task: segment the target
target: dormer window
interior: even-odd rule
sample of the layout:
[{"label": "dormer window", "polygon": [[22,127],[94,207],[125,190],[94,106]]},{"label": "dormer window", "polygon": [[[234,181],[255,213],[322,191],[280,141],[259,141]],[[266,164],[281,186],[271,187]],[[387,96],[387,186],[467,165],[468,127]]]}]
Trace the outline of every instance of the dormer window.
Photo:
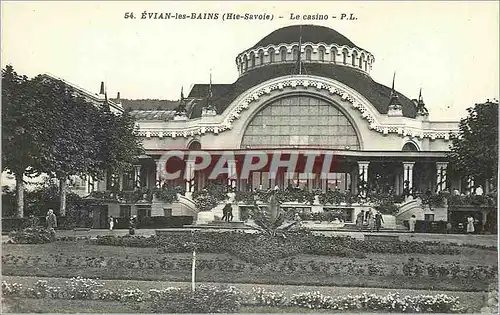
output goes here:
[{"label": "dormer window", "polygon": [[332,48],[331,51],[331,60],[333,63],[337,63],[336,62],[337,49],[336,48]]},{"label": "dormer window", "polygon": [[324,62],[325,60],[324,61],[325,57],[325,51],[323,47],[320,47],[318,51],[319,55],[319,60],[320,62]]},{"label": "dormer window", "polygon": [[252,51],[251,56],[251,67],[255,67],[255,55]]},{"label": "dormer window", "polygon": [[260,50],[262,51],[259,51],[259,64],[262,65],[264,64],[264,51]]},{"label": "dormer window", "polygon": [[270,48],[268,52],[269,52],[269,59],[270,63],[276,62],[275,61],[275,50],[272,48]]},{"label": "dormer window", "polygon": [[246,55],[245,54],[244,61],[244,71],[247,71],[248,67],[248,60]]},{"label": "dormer window", "polygon": [[364,57],[365,58],[364,54],[361,54],[361,57],[359,59],[359,68],[362,69],[363,61]]},{"label": "dormer window", "polygon": [[285,47],[282,47],[280,50],[281,61],[283,62],[287,61],[286,60],[287,51]]},{"label": "dormer window", "polygon": [[308,47],[307,49],[306,47],[305,53],[306,61],[311,61],[312,51],[312,49]]},{"label": "dormer window", "polygon": [[356,65],[357,52],[355,51],[353,51],[352,56],[352,66],[355,67]]},{"label": "dormer window", "polygon": [[364,64],[365,71],[367,71],[367,59],[366,61],[365,59]]},{"label": "dormer window", "polygon": [[299,51],[298,47],[294,47],[292,50],[293,60],[298,60]]},{"label": "dormer window", "polygon": [[343,49],[342,53],[343,57],[343,64],[346,65],[347,63],[347,57],[348,53],[347,49]]}]

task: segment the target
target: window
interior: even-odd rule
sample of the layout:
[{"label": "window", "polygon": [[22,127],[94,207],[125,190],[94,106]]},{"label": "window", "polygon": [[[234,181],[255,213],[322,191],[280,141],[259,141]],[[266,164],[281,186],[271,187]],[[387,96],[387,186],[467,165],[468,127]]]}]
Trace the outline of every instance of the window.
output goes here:
[{"label": "window", "polygon": [[366,61],[365,59],[364,64],[365,71],[367,71],[367,59]]},{"label": "window", "polygon": [[305,55],[306,53],[306,61],[311,61],[312,49],[310,48],[306,48]]},{"label": "window", "polygon": [[355,51],[353,51],[352,56],[352,66],[355,67],[356,65],[357,52]]},{"label": "window", "polygon": [[416,145],[415,144],[411,142],[408,142],[403,146],[402,151],[418,151],[418,149]]},{"label": "window", "polygon": [[292,50],[293,60],[298,60],[299,51],[298,47],[294,47]]},{"label": "window", "polygon": [[363,53],[359,59],[359,68],[363,69],[362,68],[362,65],[364,57],[364,55]]},{"label": "window", "polygon": [[280,50],[281,61],[283,62],[287,60],[286,59],[287,51],[285,47],[282,47]]},{"label": "window", "polygon": [[[272,102],[257,113],[247,127],[241,144],[241,148],[249,147],[253,148],[302,147],[318,147],[344,150],[347,145],[352,150],[360,149],[358,138],[354,128],[350,121],[334,104],[311,96],[301,95],[303,96],[290,96],[279,99]],[[259,187],[257,183],[253,182],[253,187]]]},{"label": "window", "polygon": [[120,205],[120,217],[124,218],[126,217],[130,217],[131,215],[131,206],[129,205]]},{"label": "window", "polygon": [[253,52],[251,54],[251,67],[255,67],[255,56]]},{"label": "window", "polygon": [[434,221],[434,214],[425,214],[424,216],[424,220],[429,222]]},{"label": "window", "polygon": [[348,52],[345,48],[342,52],[343,58],[343,63],[344,65],[347,64],[347,58]]},{"label": "window", "polygon": [[132,170],[122,175],[122,190],[134,190],[136,185],[135,184],[135,174],[134,170]]},{"label": "window", "polygon": [[167,217],[171,217],[172,215],[172,209],[168,208],[164,208],[163,210],[164,212],[164,216]]},{"label": "window", "polygon": [[264,64],[264,52],[261,50],[259,53],[259,64],[262,65]]},{"label": "window", "polygon": [[337,63],[336,62],[337,49],[335,48],[334,47],[331,51],[331,60],[333,63]]},{"label": "window", "polygon": [[272,63],[275,61],[275,51],[272,47],[268,52],[269,52],[269,62]]},{"label": "window", "polygon": [[319,48],[318,52],[319,54],[319,61],[324,62],[325,60],[324,61],[325,56],[325,52],[324,48]]},{"label": "window", "polygon": [[248,60],[246,55],[244,58],[244,70],[245,72],[248,68]]}]

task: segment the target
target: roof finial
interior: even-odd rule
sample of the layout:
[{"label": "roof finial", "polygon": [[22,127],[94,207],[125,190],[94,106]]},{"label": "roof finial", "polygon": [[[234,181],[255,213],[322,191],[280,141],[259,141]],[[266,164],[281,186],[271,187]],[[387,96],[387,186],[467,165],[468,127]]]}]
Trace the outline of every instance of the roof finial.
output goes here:
[{"label": "roof finial", "polygon": [[418,115],[425,116],[429,115],[428,111],[423,100],[422,93],[422,88],[421,86],[419,93],[419,95],[417,103],[417,109],[416,107],[417,113]]},{"label": "roof finial", "polygon": [[396,72],[394,71],[392,83],[392,91],[390,92],[394,93],[395,91],[395,78]]},{"label": "roof finial", "polygon": [[401,105],[399,101],[398,95],[395,89],[395,78],[396,72],[394,71],[392,83],[391,93],[390,98],[389,105],[389,109],[398,110],[400,110],[402,106]]},{"label": "roof finial", "polygon": [[101,95],[105,93],[104,86],[104,82],[101,82],[100,90],[99,94]]}]

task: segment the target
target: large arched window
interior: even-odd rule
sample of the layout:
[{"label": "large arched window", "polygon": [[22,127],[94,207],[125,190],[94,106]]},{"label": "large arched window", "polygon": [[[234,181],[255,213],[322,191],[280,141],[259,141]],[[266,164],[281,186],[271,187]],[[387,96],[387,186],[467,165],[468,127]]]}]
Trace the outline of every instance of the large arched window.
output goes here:
[{"label": "large arched window", "polygon": [[362,53],[359,59],[359,68],[362,69],[362,64],[365,57],[364,53]]},{"label": "large arched window", "polygon": [[306,61],[311,61],[312,55],[312,48],[310,47],[306,47],[305,52],[305,57]]},{"label": "large arched window", "polygon": [[333,104],[322,99],[306,95],[284,97],[274,101],[259,111],[252,119],[245,130],[240,148],[303,147],[313,147],[335,149],[348,149],[355,150],[360,149],[360,144],[354,128],[347,116]]},{"label": "large arched window", "polygon": [[253,52],[250,54],[251,62],[251,67],[255,67],[255,54]]},{"label": "large arched window", "polygon": [[343,49],[342,51],[343,59],[343,63],[344,65],[347,64],[347,57],[348,53],[347,49]]},{"label": "large arched window", "polygon": [[419,151],[417,147],[414,143],[410,142],[406,142],[408,143],[405,143],[402,149],[402,151]]},{"label": "large arched window", "polygon": [[334,63],[336,63],[337,50],[336,48],[332,48],[330,53],[331,55],[331,61]]},{"label": "large arched window", "polygon": [[246,55],[244,57],[244,71],[247,71],[248,67],[248,59]]},{"label": "large arched window", "polygon": [[356,51],[353,51],[352,56],[352,66],[355,67],[356,67],[356,63],[357,53]]},{"label": "large arched window", "polygon": [[318,50],[319,57],[319,61],[322,62],[326,61],[325,60],[325,49],[322,47],[321,46]]},{"label": "large arched window", "polygon": [[287,57],[287,49],[285,47],[281,47],[283,48],[280,48],[280,61],[285,62],[287,58],[286,55]]},{"label": "large arched window", "polygon": [[269,62],[271,63],[275,62],[275,50],[272,48],[270,48],[268,52],[269,54]]}]

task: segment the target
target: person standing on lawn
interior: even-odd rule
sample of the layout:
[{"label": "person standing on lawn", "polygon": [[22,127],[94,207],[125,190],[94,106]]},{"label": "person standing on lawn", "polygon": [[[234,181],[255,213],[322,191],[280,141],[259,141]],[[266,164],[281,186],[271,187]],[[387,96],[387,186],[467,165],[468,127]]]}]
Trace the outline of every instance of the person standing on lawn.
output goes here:
[{"label": "person standing on lawn", "polygon": [[368,213],[368,217],[367,222],[368,220],[368,226],[370,230],[370,232],[373,232],[375,222],[374,215],[371,209],[370,209]]},{"label": "person standing on lawn", "polygon": [[356,227],[357,225],[358,230],[362,230],[364,218],[364,210],[360,210],[362,211],[357,215],[356,223]]},{"label": "person standing on lawn", "polygon": [[109,230],[112,231],[113,231],[114,225],[114,218],[111,216],[110,215],[109,222]]},{"label": "person standing on lawn", "polygon": [[55,241],[56,238],[55,229],[57,226],[57,219],[54,213],[53,209],[49,209],[49,210],[46,217],[47,227],[50,232],[52,241]]},{"label": "person standing on lawn", "polygon": [[136,215],[134,215],[130,218],[129,223],[129,235],[135,235],[136,221]]},{"label": "person standing on lawn", "polygon": [[383,222],[382,213],[381,215],[380,211],[377,211],[376,215],[375,216],[375,227],[377,232],[379,232],[381,226],[384,221]]},{"label": "person standing on lawn", "polygon": [[416,232],[415,231],[416,220],[416,216],[414,215],[413,214],[409,220],[409,231],[412,233]]},{"label": "person standing on lawn", "polygon": [[474,219],[471,214],[470,216],[467,217],[467,234],[471,234],[474,233],[475,230],[474,225]]}]

